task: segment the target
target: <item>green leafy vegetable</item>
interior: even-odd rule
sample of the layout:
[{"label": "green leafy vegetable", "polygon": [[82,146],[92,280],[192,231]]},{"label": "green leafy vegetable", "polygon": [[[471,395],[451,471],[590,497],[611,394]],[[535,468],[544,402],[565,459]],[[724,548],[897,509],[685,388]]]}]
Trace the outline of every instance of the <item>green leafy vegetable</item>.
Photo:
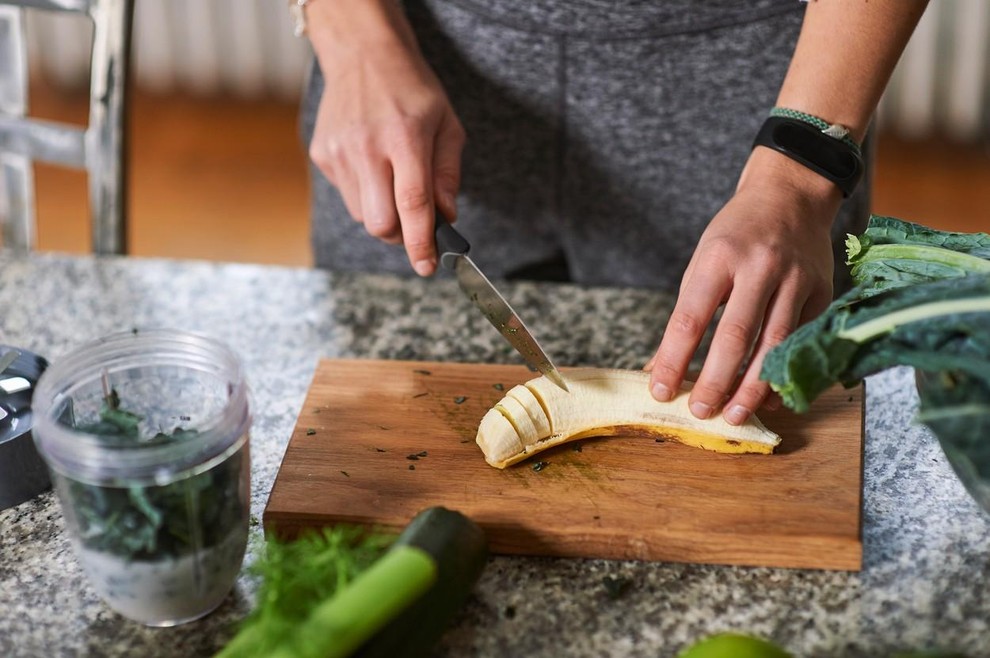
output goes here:
[{"label": "green leafy vegetable", "polygon": [[863,287],[864,292],[881,290],[924,282],[954,278],[975,274],[990,274],[990,233],[965,233],[940,231],[894,218],[873,215],[866,230],[860,237],[849,235],[846,242],[847,258],[854,281]]},{"label": "green leafy vegetable", "polygon": [[[239,450],[209,470],[165,485],[102,486],[74,480],[68,482],[72,512],[79,525],[82,544],[87,548],[134,560],[153,561],[169,556],[177,557],[198,549],[211,547],[223,542],[236,527],[242,524],[246,505],[240,486],[243,450]],[[98,422],[75,425],[75,429],[98,436],[109,445],[125,446],[139,443],[143,446],[188,441],[199,434],[196,430],[177,427],[170,433],[160,432],[148,438],[141,437],[140,427],[143,417],[120,407],[120,399],[115,389],[102,402]]]},{"label": "green leafy vegetable", "polygon": [[852,386],[864,377],[893,366],[904,365],[930,371],[957,370],[979,378],[990,377],[990,274],[907,286],[863,298],[857,288],[835,302],[819,317],[800,328],[766,356],[761,375],[781,397],[786,406],[802,413],[818,395],[837,382]]},{"label": "green leafy vegetable", "polygon": [[927,426],[937,436],[948,459],[970,493],[985,509],[990,510],[990,376],[980,377],[961,371],[923,372],[918,372],[918,386],[920,405],[917,420]]},{"label": "green leafy vegetable", "polygon": [[264,556],[255,569],[264,577],[256,610],[228,646],[218,655],[222,658],[341,658],[345,656],[380,658],[426,655],[463,605],[487,562],[487,545],[482,529],[461,513],[434,506],[419,513],[396,539],[343,525],[286,544],[270,538]]},{"label": "green leafy vegetable", "polygon": [[848,236],[847,253],[857,287],[830,305],[818,318],[798,329],[766,356],[761,375],[792,410],[805,411],[816,396],[838,381],[849,386],[868,375],[893,366],[904,365],[931,372],[958,371],[982,380],[990,374],[990,234],[941,231],[890,217],[872,216],[866,231],[860,237]]},{"label": "green leafy vegetable", "polygon": [[256,656],[270,656],[291,639],[297,629],[319,605],[330,599],[384,554],[395,537],[379,533],[369,533],[358,527],[340,525],[318,532],[310,532],[289,543],[270,538],[266,541],[264,553],[252,568],[254,574],[262,579],[256,608],[244,622],[239,632],[218,656],[226,658]]},{"label": "green leafy vegetable", "polygon": [[803,412],[818,395],[838,381],[849,386],[867,376],[893,366],[912,366],[917,372],[920,409],[916,419],[934,432],[961,480],[984,507],[990,509],[990,389],[990,234],[945,232],[891,218],[873,216],[864,235],[847,240],[849,262],[858,287],[835,302],[819,317],[800,328],[766,356],[761,375],[780,395],[785,405],[796,411]]}]

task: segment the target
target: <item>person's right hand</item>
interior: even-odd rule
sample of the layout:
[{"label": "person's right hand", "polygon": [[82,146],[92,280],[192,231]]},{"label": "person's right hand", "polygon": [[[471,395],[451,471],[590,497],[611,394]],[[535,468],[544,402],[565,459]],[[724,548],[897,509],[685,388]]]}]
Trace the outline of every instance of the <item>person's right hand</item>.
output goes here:
[{"label": "person's right hand", "polygon": [[456,217],[455,199],[460,183],[461,154],[466,136],[438,79],[423,58],[400,6],[392,0],[332,1],[307,5],[307,28],[325,79],[325,90],[321,99],[309,153],[316,166],[339,191],[353,220],[363,223],[368,233],[390,244],[403,243],[414,270],[424,277],[435,272],[437,260],[434,236],[434,206],[451,221]]}]

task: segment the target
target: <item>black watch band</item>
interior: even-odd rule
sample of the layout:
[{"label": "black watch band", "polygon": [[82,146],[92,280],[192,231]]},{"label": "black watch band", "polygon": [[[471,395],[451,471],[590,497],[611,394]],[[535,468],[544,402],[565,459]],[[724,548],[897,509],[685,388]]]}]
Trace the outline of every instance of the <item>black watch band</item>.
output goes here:
[{"label": "black watch band", "polygon": [[864,166],[862,158],[858,150],[842,139],[830,136],[817,127],[801,120],[783,116],[772,116],[767,118],[757,135],[753,146],[765,146],[784,154],[833,182],[839,187],[845,198],[850,196],[863,176]]}]

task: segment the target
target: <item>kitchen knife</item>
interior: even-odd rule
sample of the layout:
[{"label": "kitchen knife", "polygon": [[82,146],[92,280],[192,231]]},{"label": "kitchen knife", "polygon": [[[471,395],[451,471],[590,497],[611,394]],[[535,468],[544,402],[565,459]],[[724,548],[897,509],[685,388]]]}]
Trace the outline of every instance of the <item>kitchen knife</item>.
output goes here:
[{"label": "kitchen knife", "polygon": [[466,239],[437,212],[435,222],[435,237],[441,265],[454,272],[461,288],[468,297],[523,358],[528,365],[541,373],[562,389],[569,392],[567,385],[554,365],[516,313],[488,279],[467,255],[470,246]]}]

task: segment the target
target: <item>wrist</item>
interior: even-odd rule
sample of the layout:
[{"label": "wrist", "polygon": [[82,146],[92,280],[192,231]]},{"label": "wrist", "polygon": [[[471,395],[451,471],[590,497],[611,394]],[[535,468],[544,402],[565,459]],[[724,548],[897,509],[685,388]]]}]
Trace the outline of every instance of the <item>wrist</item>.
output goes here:
[{"label": "wrist", "polygon": [[842,125],[829,123],[822,118],[789,108],[775,107],[761,127],[754,140],[754,147],[763,146],[783,154],[837,185],[845,198],[852,194],[863,176],[864,168],[860,145],[849,136],[849,129]]},{"label": "wrist", "polygon": [[395,0],[316,0],[306,5],[307,35],[322,66],[329,57],[338,56],[341,51],[373,52],[398,48],[415,50],[417,42],[401,8]]},{"label": "wrist", "polygon": [[756,190],[763,195],[785,195],[790,199],[797,199],[802,209],[811,212],[818,208],[831,207],[837,210],[843,199],[842,191],[836,184],[785,155],[772,149],[762,146],[758,146],[753,149],[740,177],[736,192]]}]

